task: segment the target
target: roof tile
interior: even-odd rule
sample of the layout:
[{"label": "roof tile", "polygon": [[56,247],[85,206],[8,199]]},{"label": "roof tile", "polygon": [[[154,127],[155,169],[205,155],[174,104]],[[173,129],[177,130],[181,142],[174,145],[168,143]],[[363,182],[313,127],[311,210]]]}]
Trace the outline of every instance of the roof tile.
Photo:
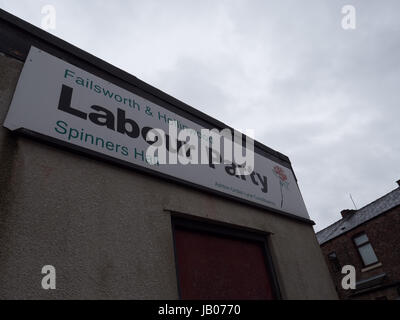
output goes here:
[{"label": "roof tile", "polygon": [[320,231],[316,234],[319,244],[321,245],[354,228],[395,207],[400,205],[400,187],[358,210],[352,215],[342,219],[336,222],[324,229]]}]

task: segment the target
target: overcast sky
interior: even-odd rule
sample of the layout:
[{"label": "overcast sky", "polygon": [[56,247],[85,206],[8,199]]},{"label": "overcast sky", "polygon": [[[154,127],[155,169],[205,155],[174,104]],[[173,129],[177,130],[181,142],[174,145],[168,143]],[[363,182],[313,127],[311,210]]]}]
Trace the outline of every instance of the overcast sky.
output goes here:
[{"label": "overcast sky", "polygon": [[[285,154],[291,159],[310,216],[317,223],[316,230],[322,229],[340,218],[341,209],[353,208],[350,192],[359,208],[396,188],[400,175],[400,1],[357,0],[228,0],[136,1],[132,0],[104,1],[95,0],[79,1],[0,0],[0,7],[39,27],[43,16],[40,11],[44,5],[51,4],[57,9],[56,29],[49,32],[134,75],[152,85],[233,127],[255,129],[256,139],[268,146]],[[353,5],[356,10],[356,29],[342,29],[343,5]]]}]

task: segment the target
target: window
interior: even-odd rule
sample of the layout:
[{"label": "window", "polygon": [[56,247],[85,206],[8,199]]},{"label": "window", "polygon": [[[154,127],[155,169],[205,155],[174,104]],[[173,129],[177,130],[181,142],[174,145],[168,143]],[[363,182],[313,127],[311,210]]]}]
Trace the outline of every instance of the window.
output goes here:
[{"label": "window", "polygon": [[369,266],[374,264],[378,262],[378,259],[370,242],[366,234],[364,233],[363,233],[353,238],[355,244],[357,248],[363,262],[364,266]]},{"label": "window", "polygon": [[339,261],[337,257],[336,252],[331,252],[328,256],[329,261],[331,262],[332,268],[334,272],[338,272],[341,271],[341,267]]}]

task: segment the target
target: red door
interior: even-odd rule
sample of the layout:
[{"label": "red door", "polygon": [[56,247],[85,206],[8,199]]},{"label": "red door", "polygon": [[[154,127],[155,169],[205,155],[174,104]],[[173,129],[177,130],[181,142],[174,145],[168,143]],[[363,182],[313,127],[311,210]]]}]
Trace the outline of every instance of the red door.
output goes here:
[{"label": "red door", "polygon": [[175,235],[176,257],[181,298],[187,300],[269,300],[274,298],[270,274],[266,264],[265,247],[262,242],[246,240],[240,238],[230,237],[202,231],[197,231],[176,226]]}]

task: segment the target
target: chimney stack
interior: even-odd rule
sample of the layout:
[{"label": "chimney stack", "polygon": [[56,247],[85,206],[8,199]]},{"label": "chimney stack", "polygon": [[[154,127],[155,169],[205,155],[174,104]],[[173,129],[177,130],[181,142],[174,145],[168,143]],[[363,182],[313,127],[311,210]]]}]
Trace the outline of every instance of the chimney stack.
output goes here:
[{"label": "chimney stack", "polygon": [[399,186],[400,188],[400,180],[398,180],[397,183]]},{"label": "chimney stack", "polygon": [[341,210],[341,214],[343,218],[346,218],[356,213],[358,211],[356,210],[347,209],[342,211]]}]

